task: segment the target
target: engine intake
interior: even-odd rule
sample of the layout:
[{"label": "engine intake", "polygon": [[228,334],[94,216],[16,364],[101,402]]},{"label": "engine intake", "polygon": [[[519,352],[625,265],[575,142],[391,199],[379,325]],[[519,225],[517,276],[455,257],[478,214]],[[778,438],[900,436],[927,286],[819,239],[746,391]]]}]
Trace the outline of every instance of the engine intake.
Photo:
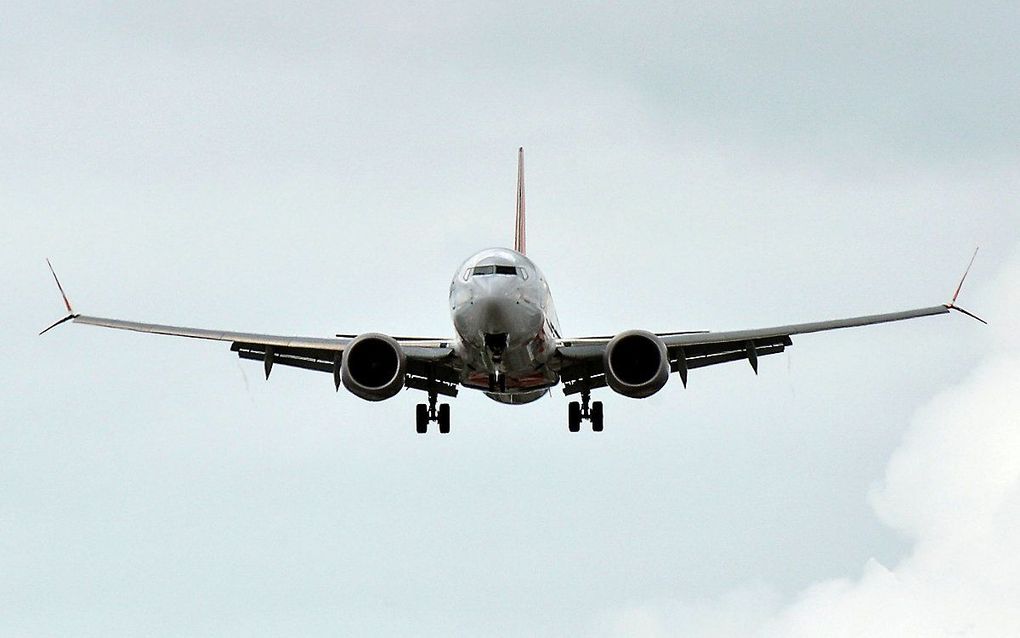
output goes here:
[{"label": "engine intake", "polygon": [[399,344],[391,337],[377,333],[366,333],[355,338],[346,348],[343,357],[341,375],[343,385],[353,394],[368,401],[381,401],[392,397],[397,394],[404,385],[406,366],[406,358]]},{"label": "engine intake", "polygon": [[617,335],[608,343],[604,356],[604,367],[607,384],[616,392],[632,398],[645,398],[659,391],[669,379],[669,361],[666,347],[662,340],[652,333],[641,330],[630,330]]}]

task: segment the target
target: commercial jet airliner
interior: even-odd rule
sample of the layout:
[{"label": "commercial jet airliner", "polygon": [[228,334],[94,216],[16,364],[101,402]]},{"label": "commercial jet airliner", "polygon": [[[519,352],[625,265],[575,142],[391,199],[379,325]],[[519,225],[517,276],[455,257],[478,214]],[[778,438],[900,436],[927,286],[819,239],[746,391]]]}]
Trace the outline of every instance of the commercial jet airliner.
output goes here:
[{"label": "commercial jet airliner", "polygon": [[720,332],[698,331],[658,333],[629,329],[613,336],[563,337],[546,277],[526,255],[523,147],[518,154],[515,247],[486,249],[468,258],[455,272],[448,294],[455,336],[448,338],[397,337],[376,333],[338,335],[332,338],[271,335],[160,325],[75,314],[55,273],[54,278],[69,314],[42,332],[68,321],[102,327],[228,342],[240,358],[262,361],[267,380],[275,364],[331,373],[336,390],[342,385],[358,398],[376,402],[391,398],[405,388],[426,392],[427,402],[416,405],[416,431],[424,435],[433,422],[441,434],[450,432],[450,405],[438,402],[440,395],[455,397],[460,386],[483,392],[487,397],[504,404],[525,404],[539,399],[561,382],[565,395],[579,395],[579,400],[569,402],[568,429],[575,433],[586,420],[595,432],[603,431],[604,415],[602,401],[591,401],[591,391],[605,387],[630,398],[646,398],[660,391],[674,371],[685,387],[691,369],[745,359],[757,374],[759,357],[785,351],[794,335],[944,314],[953,309],[983,321],[955,304],[970,264],[949,303],[898,312],[765,328]]}]

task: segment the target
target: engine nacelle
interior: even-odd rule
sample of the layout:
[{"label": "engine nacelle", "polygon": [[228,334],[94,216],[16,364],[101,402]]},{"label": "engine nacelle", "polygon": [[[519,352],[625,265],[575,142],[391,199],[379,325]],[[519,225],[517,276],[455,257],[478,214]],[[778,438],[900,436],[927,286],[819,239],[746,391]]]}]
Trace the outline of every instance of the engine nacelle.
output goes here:
[{"label": "engine nacelle", "polygon": [[368,401],[380,401],[393,397],[404,387],[406,367],[406,358],[399,344],[391,337],[377,333],[367,333],[358,336],[346,348],[343,355],[341,374],[343,385],[353,394]]},{"label": "engine nacelle", "polygon": [[609,386],[618,393],[633,398],[645,398],[659,391],[669,379],[669,361],[666,347],[662,340],[652,333],[641,330],[632,330],[618,334],[608,343],[603,360],[606,379]]}]

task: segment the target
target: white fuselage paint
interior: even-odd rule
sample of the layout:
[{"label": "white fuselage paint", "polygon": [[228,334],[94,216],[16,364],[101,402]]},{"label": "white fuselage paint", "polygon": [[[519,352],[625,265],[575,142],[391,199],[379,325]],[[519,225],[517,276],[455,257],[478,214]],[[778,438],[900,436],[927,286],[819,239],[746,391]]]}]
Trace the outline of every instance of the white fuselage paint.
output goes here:
[{"label": "white fuselage paint", "polygon": [[455,274],[450,289],[451,314],[457,337],[454,346],[464,366],[461,372],[461,381],[465,386],[485,390],[489,397],[505,403],[525,403],[539,398],[558,382],[558,374],[546,366],[554,352],[560,330],[549,287],[542,272],[524,255],[511,249],[493,248],[477,253],[464,262]]}]

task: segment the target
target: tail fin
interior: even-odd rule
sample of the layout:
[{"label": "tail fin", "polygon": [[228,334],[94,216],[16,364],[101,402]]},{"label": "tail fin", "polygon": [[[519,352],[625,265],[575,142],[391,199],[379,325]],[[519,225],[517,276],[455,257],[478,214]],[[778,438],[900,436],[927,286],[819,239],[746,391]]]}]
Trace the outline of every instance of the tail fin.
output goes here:
[{"label": "tail fin", "polygon": [[526,253],[525,201],[524,172],[524,154],[523,147],[520,147],[518,161],[518,178],[516,208],[516,224],[514,250],[522,254]]}]

